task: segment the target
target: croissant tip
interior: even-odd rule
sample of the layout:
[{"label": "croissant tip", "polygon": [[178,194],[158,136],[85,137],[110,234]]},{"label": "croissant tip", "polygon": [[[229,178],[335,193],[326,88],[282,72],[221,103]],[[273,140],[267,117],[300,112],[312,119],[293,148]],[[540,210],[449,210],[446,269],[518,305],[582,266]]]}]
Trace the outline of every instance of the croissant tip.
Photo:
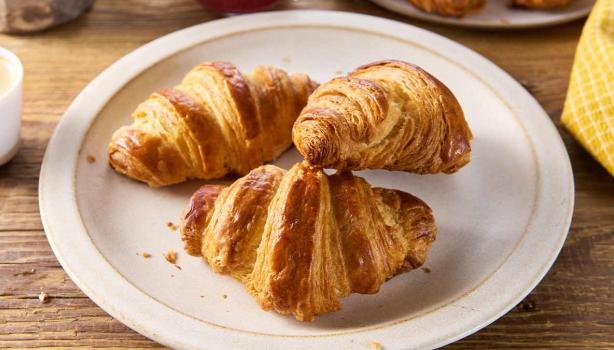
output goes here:
[{"label": "croissant tip", "polygon": [[139,164],[139,162],[129,151],[113,143],[109,146],[108,153],[108,164],[114,171],[127,176],[132,179],[146,183],[149,187],[156,188],[160,187],[162,184],[158,182],[152,174]]},{"label": "croissant tip", "polygon": [[202,238],[203,232],[209,222],[213,208],[215,202],[222,191],[226,186],[219,185],[205,184],[195,191],[191,197],[182,214],[182,219],[180,225],[181,238],[184,244],[184,249],[189,255],[196,256],[202,256]]},{"label": "croissant tip", "polygon": [[326,134],[322,133],[317,130],[317,124],[306,121],[305,122],[296,124],[293,131],[293,137],[295,145],[298,151],[309,164],[321,167],[327,167],[329,164],[329,159],[335,159],[337,152],[336,144],[328,140]]}]

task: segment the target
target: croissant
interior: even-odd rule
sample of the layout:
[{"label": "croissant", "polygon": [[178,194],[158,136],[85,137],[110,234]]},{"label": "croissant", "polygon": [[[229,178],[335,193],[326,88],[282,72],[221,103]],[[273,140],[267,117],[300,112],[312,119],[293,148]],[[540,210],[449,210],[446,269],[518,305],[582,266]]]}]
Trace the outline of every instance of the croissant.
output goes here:
[{"label": "croissant", "polygon": [[472,134],[464,118],[463,112],[457,100],[445,85],[419,67],[400,61],[388,60],[361,66],[346,77],[336,78],[322,85],[310,96],[307,104],[293,126],[293,140],[297,149],[311,164],[329,168],[354,170],[367,169],[380,169],[399,170],[418,173],[453,173],[469,162]]},{"label": "croissant", "polygon": [[340,310],[339,298],[355,293],[375,294],[384,282],[394,276],[422,265],[437,232],[431,209],[419,199],[402,191],[371,187],[364,179],[342,170],[329,177],[321,169],[304,162],[296,165],[288,171],[269,165],[260,166],[229,186],[205,185],[195,192],[184,212],[181,229],[186,251],[192,255],[202,255],[215,272],[230,275],[242,282],[263,309],[291,315],[302,321],[309,321],[319,314]]},{"label": "croissant", "polygon": [[531,9],[549,9],[567,6],[573,0],[512,0],[511,2],[513,6],[525,7]]},{"label": "croissant", "polygon": [[109,163],[118,172],[156,187],[178,183],[192,178],[209,179],[222,177],[229,173],[244,175],[254,168],[275,158],[291,145],[291,129],[294,121],[305,104],[308,96],[317,85],[304,74],[288,75],[284,70],[266,66],[257,67],[250,75],[242,75],[233,64],[225,62],[206,62],[195,67],[186,75],[180,85],[154,93],[144,102],[139,105],[133,114],[134,121],[132,125],[122,127],[115,132],[108,148]]},{"label": "croissant", "polygon": [[[481,9],[485,4],[485,0],[407,0],[412,4],[419,9],[429,13],[434,13],[442,16],[455,17],[462,17],[471,12]],[[511,5],[531,9],[549,9],[563,7],[569,4],[573,0],[511,0]]]},{"label": "croissant", "polygon": [[462,17],[472,12],[482,8],[485,4],[485,0],[409,0],[409,2],[419,9],[429,13],[433,13],[444,16],[458,17]]}]

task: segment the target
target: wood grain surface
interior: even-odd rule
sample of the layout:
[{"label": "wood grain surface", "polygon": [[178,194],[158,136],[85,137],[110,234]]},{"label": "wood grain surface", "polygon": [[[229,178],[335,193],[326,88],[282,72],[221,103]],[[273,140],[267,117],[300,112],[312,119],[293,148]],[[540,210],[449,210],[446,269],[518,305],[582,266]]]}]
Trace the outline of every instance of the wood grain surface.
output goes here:
[{"label": "wood grain surface", "polygon": [[[193,0],[97,0],[93,9],[72,23],[34,35],[10,36],[0,35],[0,45],[14,51],[23,61],[25,69],[22,147],[14,160],[0,168],[0,348],[157,348],[161,346],[134,332],[101,310],[81,292],[64,272],[54,256],[45,237],[39,216],[37,188],[40,165],[46,146],[61,115],[80,90],[107,66],[137,47],[170,32],[216,18],[203,10]],[[538,287],[513,310],[483,330],[449,346],[453,349],[614,349],[614,180],[563,130],[559,128],[572,161],[576,184],[576,204],[571,232],[555,265]],[[479,31],[438,26],[397,16],[366,1],[338,0],[282,1],[278,9],[301,9],[312,8],[353,11],[391,18],[423,27],[453,39],[479,52],[497,64],[522,83],[538,100],[558,125],[575,48],[582,28],[583,20],[550,28],[505,32]],[[48,303],[40,303],[37,296],[43,290],[51,297]]]}]

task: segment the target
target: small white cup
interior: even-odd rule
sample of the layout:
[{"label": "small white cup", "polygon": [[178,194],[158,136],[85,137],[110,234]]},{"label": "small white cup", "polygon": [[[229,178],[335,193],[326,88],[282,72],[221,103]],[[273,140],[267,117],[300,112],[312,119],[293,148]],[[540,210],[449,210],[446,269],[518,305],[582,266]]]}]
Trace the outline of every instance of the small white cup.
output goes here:
[{"label": "small white cup", "polygon": [[0,58],[7,62],[12,73],[9,87],[4,92],[0,92],[0,166],[11,160],[18,150],[20,141],[21,113],[22,111],[22,93],[23,67],[20,61],[15,54],[1,47],[0,48]]}]

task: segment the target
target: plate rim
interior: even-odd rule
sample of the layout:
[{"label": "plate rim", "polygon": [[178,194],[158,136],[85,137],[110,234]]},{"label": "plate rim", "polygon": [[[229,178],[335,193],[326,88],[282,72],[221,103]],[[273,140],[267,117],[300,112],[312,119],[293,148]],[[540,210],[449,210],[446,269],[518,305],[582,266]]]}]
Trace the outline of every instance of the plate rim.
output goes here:
[{"label": "plate rim", "polygon": [[403,16],[433,23],[466,28],[473,28],[485,30],[487,29],[496,30],[512,30],[534,28],[540,28],[558,25],[574,21],[586,17],[590,13],[592,6],[581,11],[574,12],[563,17],[548,21],[536,22],[523,24],[519,24],[495,22],[490,23],[484,22],[463,21],[457,18],[441,16],[434,14],[423,12],[416,8],[416,11],[409,11],[405,10],[405,5],[397,4],[397,0],[369,0],[373,3],[385,9]]},{"label": "plate rim", "polygon": [[[116,92],[149,67],[166,58],[215,36],[217,32],[236,32],[243,28],[274,26],[289,20],[285,16],[293,17],[294,22],[298,21],[324,26],[331,23],[344,22],[345,26],[401,37],[396,31],[393,35],[391,28],[398,29],[400,33],[411,32],[433,39],[432,43],[423,45],[429,49],[442,43],[467,56],[466,61],[478,61],[494,75],[501,77],[526,99],[532,103],[542,117],[542,122],[555,133],[554,141],[566,166],[566,173],[569,184],[568,213],[563,224],[563,232],[552,252],[529,284],[512,300],[489,317],[452,335],[447,335],[423,344],[427,347],[442,346],[473,333],[491,323],[514,306],[538,284],[554,262],[565,240],[571,222],[574,200],[573,177],[568,155],[553,123],[535,99],[530,95],[510,76],[484,57],[459,44],[441,36],[407,24],[372,16],[332,11],[304,10],[292,10],[246,15],[203,23],[168,34],[134,50],[111,65],[87,85],[69,106],[53,134],[44,156],[39,182],[39,205],[45,233],[58,260],[76,284],[97,304],[114,317],[136,331],[163,344],[183,348],[195,348],[194,344],[183,340],[175,334],[151,329],[149,320],[138,322],[93,290],[82,278],[84,273],[83,268],[76,268],[68,262],[71,258],[64,254],[60,245],[67,246],[52,229],[60,227],[65,217],[58,214],[58,207],[49,207],[47,199],[57,195],[57,186],[52,188],[55,179],[61,181],[67,191],[64,197],[71,197],[74,203],[68,203],[68,209],[76,209],[79,220],[71,224],[76,228],[86,231],[85,225],[81,222],[76,203],[74,177],[83,141],[89,128],[102,108]],[[67,149],[66,145],[59,142],[62,134],[74,129],[77,122],[87,125],[78,143],[76,155],[72,157],[58,158],[58,149]],[[94,94],[98,95],[98,107],[89,106],[89,121],[78,120],[80,113],[89,96]],[[50,170],[59,160],[72,172],[68,181]],[[98,90],[109,83],[114,87],[101,94]],[[120,79],[112,78],[116,73],[130,71]],[[150,59],[144,60],[139,58],[147,54],[152,54]],[[373,29],[376,23],[386,28]],[[278,335],[276,339],[288,339]],[[336,338],[335,333],[328,338]],[[149,314],[138,315],[143,317]]]}]

